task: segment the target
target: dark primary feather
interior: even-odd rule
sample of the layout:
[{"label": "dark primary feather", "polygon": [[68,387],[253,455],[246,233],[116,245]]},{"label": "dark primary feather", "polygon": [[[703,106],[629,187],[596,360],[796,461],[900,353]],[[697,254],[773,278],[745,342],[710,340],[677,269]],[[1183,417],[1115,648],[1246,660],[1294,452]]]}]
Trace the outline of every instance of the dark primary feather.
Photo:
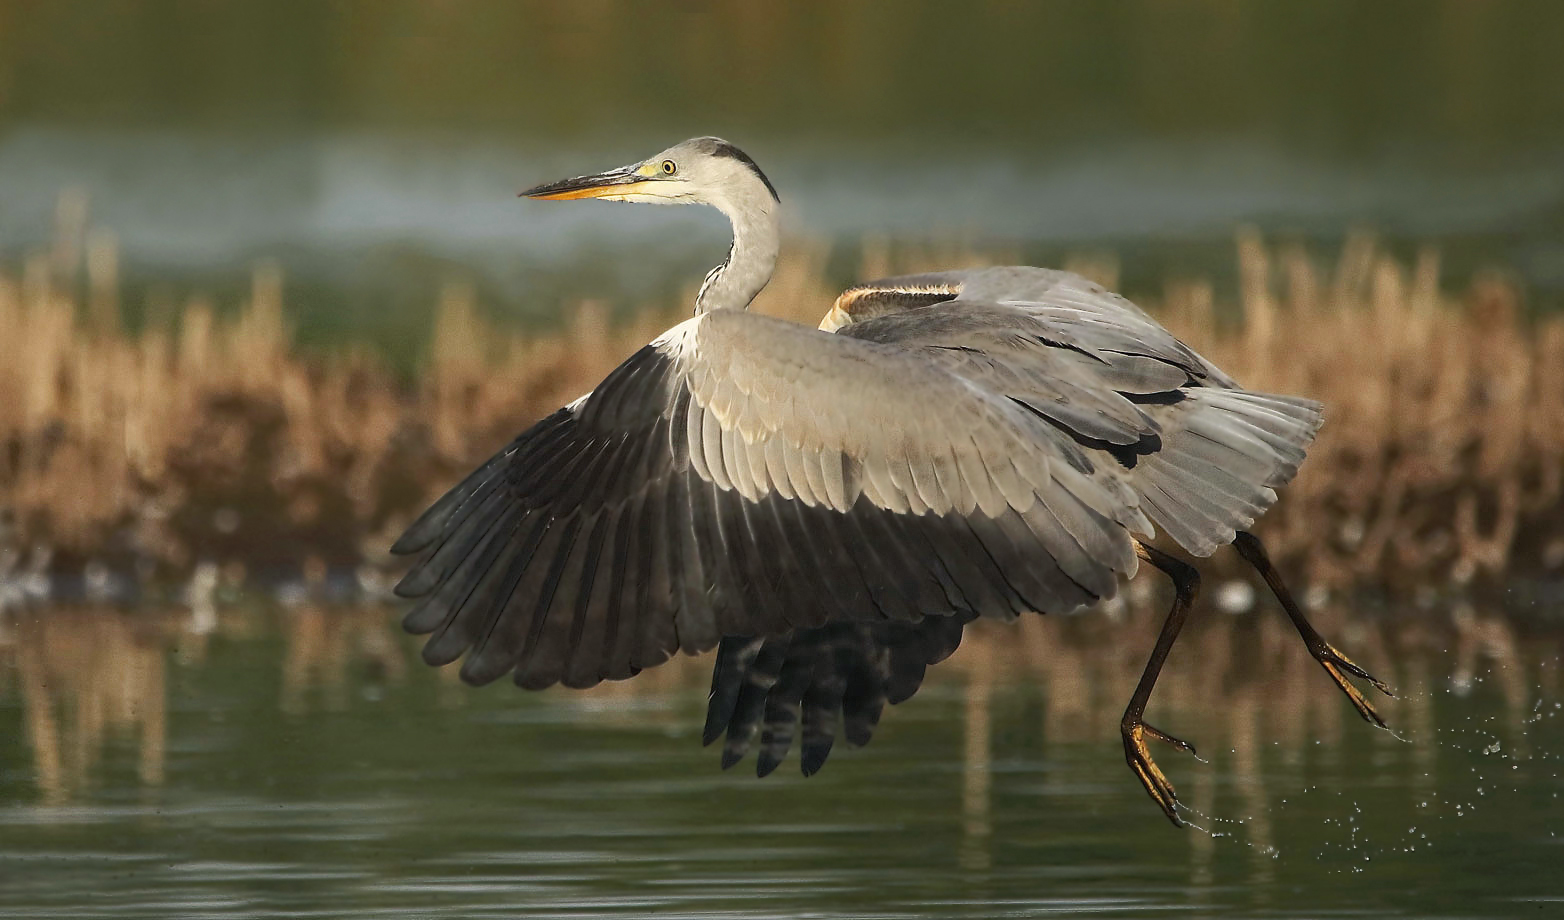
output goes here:
[{"label": "dark primary feather", "polygon": [[927,667],[946,659],[959,645],[964,629],[975,614],[931,615],[914,622],[833,623],[769,638],[728,637],[718,647],[702,742],[709,744],[726,735],[721,761],[724,769],[738,763],[758,738],[757,775],[766,776],[780,764],[802,726],[800,765],[805,776],[815,774],[826,761],[839,730],[852,746],[868,744],[885,705],[907,701],[921,685]]}]

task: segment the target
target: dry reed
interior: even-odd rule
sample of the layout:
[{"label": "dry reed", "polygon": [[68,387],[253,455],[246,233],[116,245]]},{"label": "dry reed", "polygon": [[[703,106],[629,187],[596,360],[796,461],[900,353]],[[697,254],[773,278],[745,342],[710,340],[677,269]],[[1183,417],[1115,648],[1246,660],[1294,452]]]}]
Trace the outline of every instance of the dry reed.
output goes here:
[{"label": "dry reed", "polygon": [[[129,334],[120,325],[114,242],[106,233],[79,233],[82,219],[66,200],[59,243],[0,280],[0,575],[45,546],[57,570],[97,561],[150,582],[181,576],[203,560],[270,574],[382,563],[382,548],[416,508],[531,419],[590,388],[624,356],[678,317],[667,309],[643,309],[630,325],[610,325],[601,305],[577,305],[562,335],[501,334],[481,319],[469,290],[450,287],[435,312],[432,346],[419,380],[409,388],[362,347],[306,358],[291,346],[277,268],[257,268],[249,297],[229,319],[195,299],[172,321]],[[1330,272],[1296,249],[1273,250],[1250,232],[1239,238],[1240,302],[1219,305],[1208,283],[1171,284],[1160,303],[1147,303],[1172,329],[1251,387],[1314,396],[1328,405],[1328,422],[1300,476],[1261,527],[1278,552],[1319,586],[1464,584],[1480,576],[1545,573],[1564,567],[1564,320],[1526,317],[1516,288],[1494,276],[1457,295],[1440,290],[1437,255],[1425,251],[1409,269],[1380,252],[1368,236],[1353,237]],[[813,323],[832,297],[820,248],[803,246],[784,262],[756,308]],[[863,276],[983,261],[965,249],[908,251],[871,241],[865,248]],[[1075,266],[1112,283],[1113,260],[1100,258]]]}]

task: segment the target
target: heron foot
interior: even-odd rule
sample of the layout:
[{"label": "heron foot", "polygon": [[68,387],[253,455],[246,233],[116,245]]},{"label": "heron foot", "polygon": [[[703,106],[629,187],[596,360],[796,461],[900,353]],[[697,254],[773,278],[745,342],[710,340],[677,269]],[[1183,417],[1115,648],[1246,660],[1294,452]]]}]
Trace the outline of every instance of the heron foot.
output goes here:
[{"label": "heron foot", "polygon": [[1195,754],[1194,746],[1137,719],[1126,719],[1121,725],[1127,763],[1148,793],[1175,826],[1180,828],[1184,823],[1177,814],[1178,800],[1174,788],[1154,761],[1146,743],[1147,738],[1159,740],[1183,751]]},{"label": "heron foot", "polygon": [[1387,727],[1385,722],[1365,695],[1347,679],[1349,675],[1366,680],[1376,689],[1392,699],[1395,695],[1388,685],[1376,678],[1326,641],[1319,639],[1308,644],[1310,652],[1346,696],[1363,719],[1381,728]]}]

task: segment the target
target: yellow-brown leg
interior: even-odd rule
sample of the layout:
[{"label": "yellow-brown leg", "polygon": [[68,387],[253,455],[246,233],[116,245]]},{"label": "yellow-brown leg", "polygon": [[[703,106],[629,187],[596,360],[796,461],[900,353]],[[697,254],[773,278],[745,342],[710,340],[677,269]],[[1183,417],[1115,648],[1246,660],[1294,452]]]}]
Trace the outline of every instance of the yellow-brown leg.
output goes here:
[{"label": "yellow-brown leg", "polygon": [[1137,542],[1137,556],[1169,575],[1175,585],[1175,597],[1159,636],[1121,721],[1121,730],[1127,762],[1148,793],[1175,826],[1183,826],[1177,812],[1178,801],[1173,787],[1151,757],[1146,742],[1148,737],[1194,754],[1194,747],[1145,723],[1143,715],[1161,669],[1189,613],[1199,586],[1199,574],[1193,567],[1152,547]]},{"label": "yellow-brown leg", "polygon": [[1321,637],[1308,621],[1275,568],[1259,540],[1249,532],[1238,532],[1233,544],[1243,558],[1253,565],[1268,584],[1304,641],[1310,653],[1343,692],[1361,716],[1367,721],[1380,727],[1385,727],[1385,723],[1368,699],[1347,678],[1343,672],[1366,680],[1376,689],[1393,699],[1394,694],[1386,684],[1371,675]]}]

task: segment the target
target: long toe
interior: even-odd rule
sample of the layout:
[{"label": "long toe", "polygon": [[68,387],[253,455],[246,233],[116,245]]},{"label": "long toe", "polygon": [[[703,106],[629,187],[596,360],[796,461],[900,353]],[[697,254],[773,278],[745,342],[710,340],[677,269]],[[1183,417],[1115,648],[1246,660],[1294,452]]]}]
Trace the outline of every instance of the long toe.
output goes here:
[{"label": "long toe", "polygon": [[1124,726],[1123,733],[1126,761],[1147,792],[1174,826],[1181,827],[1184,823],[1177,814],[1178,800],[1174,788],[1152,758],[1146,744],[1147,735],[1172,743],[1185,749],[1193,750],[1190,746],[1140,722],[1134,722]]},{"label": "long toe", "polygon": [[1379,727],[1386,727],[1386,723],[1366,696],[1349,680],[1348,675],[1363,679],[1388,697],[1394,698],[1394,694],[1386,684],[1376,678],[1328,643],[1322,642],[1319,649],[1311,649],[1316,659],[1346,696],[1363,719]]},{"label": "long toe", "polygon": [[1324,650],[1325,655],[1342,669],[1356,677],[1366,680],[1376,689],[1390,698],[1395,698],[1395,692],[1384,682],[1375,677],[1353,661],[1338,649],[1326,642]]},{"label": "long toe", "polygon": [[1193,744],[1166,733],[1147,723],[1140,723],[1140,727],[1145,736],[1170,745],[1179,750],[1193,755],[1198,754]]}]

